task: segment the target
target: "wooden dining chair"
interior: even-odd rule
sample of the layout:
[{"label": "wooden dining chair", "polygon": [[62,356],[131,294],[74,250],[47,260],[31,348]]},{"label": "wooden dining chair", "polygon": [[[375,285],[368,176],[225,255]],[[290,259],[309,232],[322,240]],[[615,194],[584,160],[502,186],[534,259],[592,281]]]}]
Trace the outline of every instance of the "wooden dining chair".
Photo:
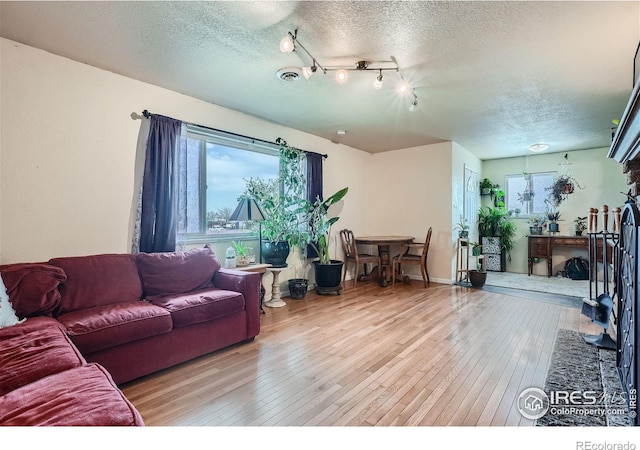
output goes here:
[{"label": "wooden dining chair", "polygon": [[347,229],[340,230],[340,233],[345,261],[344,268],[343,283],[346,279],[346,275],[348,270],[348,263],[354,264],[354,274],[355,282],[358,282],[358,269],[360,264],[364,264],[364,275],[367,276],[367,264],[377,264],[378,278],[381,278],[381,261],[379,256],[360,252],[359,251],[356,244],[353,232]]},{"label": "wooden dining chair", "polygon": [[[425,289],[430,283],[427,264],[428,253],[432,231],[432,227],[429,227],[424,244],[413,242],[408,244],[404,244],[400,254],[394,257],[392,263],[392,285],[395,284],[396,274],[397,271],[401,270],[403,264],[408,265],[420,265],[421,273]],[[412,249],[420,249],[420,254],[411,253]]]}]

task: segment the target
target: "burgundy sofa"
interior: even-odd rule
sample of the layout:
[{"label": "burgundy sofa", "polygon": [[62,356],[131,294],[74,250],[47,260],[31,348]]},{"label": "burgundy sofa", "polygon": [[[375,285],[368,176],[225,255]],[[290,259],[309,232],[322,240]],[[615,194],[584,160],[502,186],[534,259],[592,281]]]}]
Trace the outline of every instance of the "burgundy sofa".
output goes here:
[{"label": "burgundy sofa", "polygon": [[[260,274],[223,269],[212,250],[205,247],[184,252],[145,254],[110,254],[55,258],[45,263],[0,266],[0,271],[12,304],[19,318],[28,318],[24,323],[0,330],[0,424],[84,425],[141,425],[142,420],[117,385],[231,345],[252,340],[260,332]],[[85,407],[96,411],[87,416]],[[86,393],[86,398],[78,394],[75,401],[72,394]],[[104,412],[99,406],[111,404]],[[67,401],[62,406],[55,401]]]}]

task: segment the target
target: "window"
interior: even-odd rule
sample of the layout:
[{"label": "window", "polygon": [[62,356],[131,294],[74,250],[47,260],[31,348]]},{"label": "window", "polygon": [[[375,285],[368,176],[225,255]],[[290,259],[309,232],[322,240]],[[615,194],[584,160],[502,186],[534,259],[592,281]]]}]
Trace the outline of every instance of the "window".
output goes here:
[{"label": "window", "polygon": [[556,172],[546,172],[542,173],[531,173],[516,175],[506,175],[505,182],[506,189],[505,193],[506,199],[505,205],[507,210],[511,211],[520,210],[520,215],[528,216],[536,214],[543,214],[547,209],[547,205],[545,201],[548,197],[548,192],[545,190],[552,185],[556,176]]},{"label": "window", "polygon": [[253,231],[243,228],[248,224],[241,222],[229,222],[228,219],[238,204],[238,197],[245,192],[245,178],[256,177],[264,179],[277,178],[279,170],[279,146],[266,143],[257,143],[248,139],[225,133],[188,125],[186,136],[186,164],[181,169],[186,177],[186,225],[187,240],[191,241],[205,239],[209,241],[219,239],[226,240],[246,237]]}]

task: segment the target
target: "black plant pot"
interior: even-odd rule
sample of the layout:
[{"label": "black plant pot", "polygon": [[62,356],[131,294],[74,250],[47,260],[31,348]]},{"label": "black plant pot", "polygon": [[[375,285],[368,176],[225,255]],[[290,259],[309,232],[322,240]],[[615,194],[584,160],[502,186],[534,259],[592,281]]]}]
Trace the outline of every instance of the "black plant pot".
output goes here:
[{"label": "black plant pot", "polygon": [[270,264],[275,268],[287,267],[287,258],[290,252],[290,247],[287,241],[272,242],[262,241],[261,243],[262,257],[263,263]]},{"label": "black plant pot", "polygon": [[486,284],[487,271],[469,270],[468,274],[469,276],[469,280],[472,286],[476,288],[481,288]]},{"label": "black plant pot", "polygon": [[330,263],[322,264],[318,261],[313,261],[316,284],[316,291],[321,294],[328,293],[335,293],[340,294],[342,288],[341,284],[342,272],[344,262],[337,260],[331,260]]},{"label": "black plant pot", "polygon": [[302,299],[306,296],[308,288],[308,279],[299,279],[295,278],[297,279],[292,279],[288,280],[288,284],[289,288],[290,296],[295,299]]}]

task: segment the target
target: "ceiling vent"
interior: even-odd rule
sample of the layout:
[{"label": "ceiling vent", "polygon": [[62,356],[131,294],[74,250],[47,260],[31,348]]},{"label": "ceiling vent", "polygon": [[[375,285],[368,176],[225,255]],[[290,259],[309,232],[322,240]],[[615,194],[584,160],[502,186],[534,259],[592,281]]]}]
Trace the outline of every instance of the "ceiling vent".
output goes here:
[{"label": "ceiling vent", "polygon": [[288,68],[283,68],[277,71],[276,76],[281,80],[289,82],[296,81],[300,80],[302,76],[302,72],[300,68],[290,67],[286,67]]}]

